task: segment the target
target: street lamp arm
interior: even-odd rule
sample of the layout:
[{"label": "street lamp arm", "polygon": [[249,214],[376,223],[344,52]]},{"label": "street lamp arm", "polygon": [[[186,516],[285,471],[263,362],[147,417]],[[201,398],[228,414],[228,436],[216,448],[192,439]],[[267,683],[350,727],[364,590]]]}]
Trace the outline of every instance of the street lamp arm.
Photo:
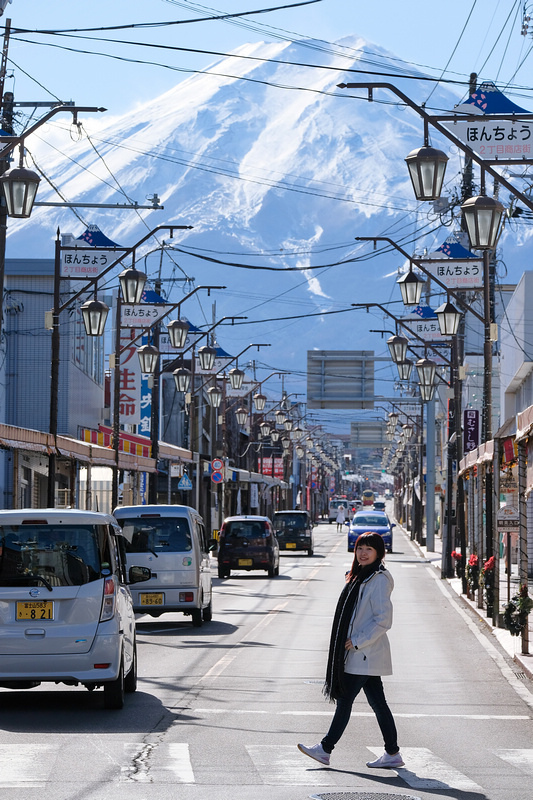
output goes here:
[{"label": "street lamp arm", "polygon": [[421,262],[417,259],[411,256],[398,244],[388,237],[377,236],[375,237],[354,237],[358,241],[371,241],[375,243],[378,241],[383,241],[388,243],[402,255],[419,269],[427,276],[429,277],[460,305],[465,311],[469,311],[479,320],[484,323],[485,319],[483,315],[479,314],[476,310],[466,303],[454,292],[435,276],[422,266]]},{"label": "street lamp arm", "polygon": [[[120,263],[126,256],[131,254],[149,238],[161,230],[170,230],[171,234],[175,230],[190,230],[194,226],[176,225],[160,225],[153,229],[134,245],[128,248],[120,248],[123,253],[97,276],[88,280],[84,287],[80,290],[59,308],[58,313],[60,313],[69,305],[81,296],[87,291],[112,269]],[[64,249],[72,249],[72,246],[64,247],[58,243],[57,249],[59,253]],[[58,227],[56,241],[59,242],[60,232]]]},{"label": "street lamp arm", "polygon": [[78,112],[88,113],[101,112],[107,111],[107,109],[100,107],[88,107],[83,106],[79,107],[64,104],[53,108],[41,118],[32,126],[26,130],[19,136],[0,136],[0,143],[5,145],[0,152],[0,160],[2,160],[19,145],[21,144],[38,129],[50,119],[58,113],[65,111],[72,113],[76,122]]},{"label": "street lamp arm", "polygon": [[[511,184],[474,151],[455,136],[434,117],[421,107],[394,85],[386,82],[379,83],[347,83],[338,84],[338,88],[361,89],[368,89],[368,101],[373,101],[372,89],[386,89],[401,99],[404,103],[418,114],[425,122],[425,141],[427,145],[427,125],[431,125],[473,161],[479,165],[481,169],[490,174],[497,182],[503,186],[514,196],[526,205],[533,212],[533,201]],[[465,115],[460,115],[461,119],[465,119]]]},{"label": "street lamp arm", "polygon": [[223,290],[227,288],[226,286],[198,286],[189,293],[177,303],[170,304],[163,315],[151,324],[143,328],[140,334],[139,334],[133,339],[128,341],[128,345],[120,350],[120,355],[134,343],[142,337],[146,331],[149,331],[170,313],[177,308],[180,308],[182,304],[197,292],[204,289],[208,291],[208,297],[211,290]]},{"label": "street lamp arm", "polygon": [[413,331],[408,325],[394,315],[384,306],[378,303],[353,303],[351,307],[360,308],[366,308],[367,312],[372,307],[377,307],[396,322],[404,328],[413,336],[421,342],[425,348],[429,348],[443,359],[448,366],[452,367],[452,362],[444,356],[442,354],[439,349],[436,348],[427,342],[420,336]]},{"label": "street lamp arm", "polygon": [[220,369],[215,373],[211,374],[208,380],[203,383],[194,393],[199,393],[212,379],[217,377],[220,373],[224,372],[231,363],[238,360],[238,358],[248,350],[253,347],[257,347],[259,352],[260,347],[272,346],[269,344],[257,344],[253,343],[244,348],[240,353],[233,357]]},{"label": "street lamp arm", "polygon": [[[204,337],[209,335],[214,329],[224,321],[229,319],[234,320],[243,320],[248,318],[239,316],[235,317],[227,316],[229,317],[223,317],[206,331],[198,334],[198,339],[204,338]],[[187,352],[197,345],[197,340],[194,342],[181,352],[181,358]]]}]

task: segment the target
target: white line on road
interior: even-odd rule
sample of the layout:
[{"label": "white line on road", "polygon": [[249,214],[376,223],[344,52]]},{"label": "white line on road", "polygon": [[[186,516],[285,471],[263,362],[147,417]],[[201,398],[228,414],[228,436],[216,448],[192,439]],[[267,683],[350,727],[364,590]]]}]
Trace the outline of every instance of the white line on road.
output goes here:
[{"label": "white line on road", "polygon": [[255,767],[264,783],[272,785],[291,785],[336,786],[336,781],[334,775],[325,769],[317,762],[300,753],[295,746],[266,745],[254,746],[250,745],[246,748]]},{"label": "white line on road", "polygon": [[[407,766],[394,770],[411,788],[420,789],[430,789],[447,791],[451,789],[466,792],[476,792],[484,796],[484,790],[476,783],[434,754],[428,748],[402,748],[402,756]],[[372,746],[369,750],[377,756],[383,753],[383,747],[373,748]]]},{"label": "white line on road", "polygon": [[[285,711],[277,711],[250,709],[230,709],[196,708],[191,710],[194,714],[203,714],[214,715],[221,714],[228,715],[232,714],[239,715],[251,714],[256,715],[276,715],[299,716],[331,716],[331,710],[325,711],[299,711],[295,710]],[[530,715],[500,715],[478,714],[441,714],[419,713],[401,713],[395,712],[393,716],[400,718],[414,719],[433,718],[448,718],[464,720],[518,720],[523,721],[532,719]],[[364,712],[352,711],[351,717],[365,717],[374,718],[374,712]]]},{"label": "white line on road", "polygon": [[498,757],[530,775],[533,775],[533,749],[497,749],[494,752]]}]

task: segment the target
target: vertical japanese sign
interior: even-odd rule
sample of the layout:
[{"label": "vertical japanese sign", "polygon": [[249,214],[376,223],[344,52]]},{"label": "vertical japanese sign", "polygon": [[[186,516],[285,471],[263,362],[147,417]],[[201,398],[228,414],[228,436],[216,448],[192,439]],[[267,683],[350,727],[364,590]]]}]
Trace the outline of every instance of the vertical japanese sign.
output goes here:
[{"label": "vertical japanese sign", "polygon": [[479,411],[477,410],[468,409],[464,411],[463,420],[463,451],[465,454],[475,449],[479,446]]},{"label": "vertical japanese sign", "polygon": [[133,327],[126,329],[121,329],[120,339],[121,349],[125,348],[120,358],[119,384],[120,406],[120,419],[122,424],[136,425],[138,434],[150,436],[151,420],[151,391],[148,381],[148,376],[141,374],[140,363],[137,354],[138,342],[133,342],[135,335]]}]

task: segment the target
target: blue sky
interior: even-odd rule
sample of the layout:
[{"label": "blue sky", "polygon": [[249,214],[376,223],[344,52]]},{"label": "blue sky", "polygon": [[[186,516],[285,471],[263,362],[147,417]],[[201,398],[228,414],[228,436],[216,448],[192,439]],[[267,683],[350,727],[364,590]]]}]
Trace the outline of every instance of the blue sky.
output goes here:
[{"label": "blue sky", "polygon": [[[250,41],[275,40],[278,35],[313,37],[334,41],[350,34],[357,34],[435,76],[446,68],[457,77],[466,78],[471,71],[478,71],[482,77],[527,86],[533,86],[530,50],[533,38],[520,35],[523,3],[515,0],[450,0],[445,4],[431,0],[381,0],[380,4],[349,0],[323,0],[312,5],[249,16],[237,21],[207,21],[173,26],[81,34],[224,52]],[[72,99],[79,105],[106,106],[111,114],[119,114],[169,89],[189,74],[179,69],[203,69],[215,60],[214,56],[190,53],[170,54],[164,50],[62,37],[20,34],[13,37],[9,51],[15,78],[6,80],[6,89],[14,89],[17,100]],[[282,5],[284,0],[211,0],[214,5],[202,5],[184,0],[50,0],[12,0],[3,16],[11,19],[13,28],[56,30],[190,19],[215,13],[234,13]],[[136,61],[154,61],[174,67],[152,66],[72,52],[64,47],[111,54]],[[37,42],[47,41],[56,47],[43,46]]]}]

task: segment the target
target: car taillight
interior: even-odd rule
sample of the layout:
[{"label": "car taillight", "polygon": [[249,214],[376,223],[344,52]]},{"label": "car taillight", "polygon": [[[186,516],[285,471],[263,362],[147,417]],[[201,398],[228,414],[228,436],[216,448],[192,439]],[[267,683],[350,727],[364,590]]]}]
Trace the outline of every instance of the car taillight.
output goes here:
[{"label": "car taillight", "polygon": [[113,577],[106,577],[104,583],[104,594],[101,613],[100,617],[100,621],[105,621],[110,619],[114,616],[115,608],[116,589],[115,580]]}]

